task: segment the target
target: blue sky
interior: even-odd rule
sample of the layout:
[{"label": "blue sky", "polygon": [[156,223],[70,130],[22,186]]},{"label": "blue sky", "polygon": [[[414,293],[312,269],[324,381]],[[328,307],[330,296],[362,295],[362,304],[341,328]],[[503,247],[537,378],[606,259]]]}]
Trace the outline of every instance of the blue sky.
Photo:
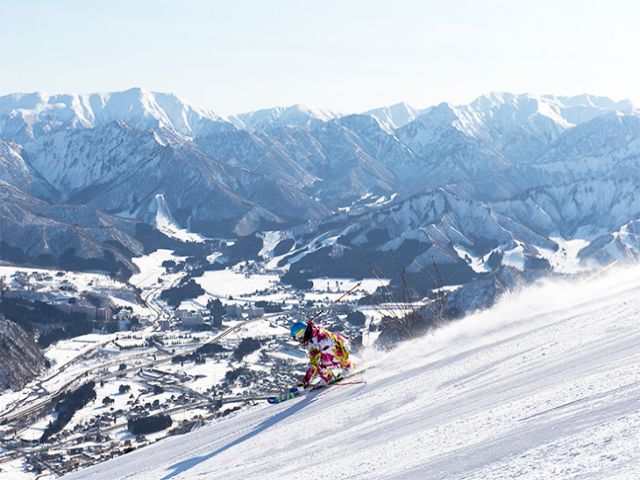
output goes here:
[{"label": "blue sky", "polygon": [[227,114],[272,106],[301,103],[343,112],[358,111],[403,100],[419,108],[443,101],[463,103],[489,91],[571,94],[588,93],[631,99],[640,105],[640,68],[638,64],[640,3],[631,1],[517,0],[381,1],[350,0],[313,2],[300,0],[226,1],[146,1],[0,0],[0,93],[42,90],[52,93],[79,93],[120,90],[136,86],[175,93],[187,101]]}]

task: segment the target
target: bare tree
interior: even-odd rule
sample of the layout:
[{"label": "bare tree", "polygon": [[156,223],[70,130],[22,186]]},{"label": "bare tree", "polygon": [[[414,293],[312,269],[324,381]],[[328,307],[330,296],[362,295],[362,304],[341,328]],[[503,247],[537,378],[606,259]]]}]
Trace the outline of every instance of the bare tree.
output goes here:
[{"label": "bare tree", "polygon": [[[382,319],[380,327],[382,331],[378,343],[383,346],[390,347],[400,341],[417,337],[426,333],[431,332],[445,323],[447,309],[448,293],[444,286],[440,272],[433,256],[431,262],[431,269],[428,273],[431,277],[429,284],[434,287],[422,293],[411,286],[406,270],[395,261],[398,278],[398,290],[394,292],[389,286],[383,286],[380,293],[383,300],[378,309],[378,313],[382,315]],[[375,277],[380,279],[382,275],[380,269],[373,264],[372,271]]]}]

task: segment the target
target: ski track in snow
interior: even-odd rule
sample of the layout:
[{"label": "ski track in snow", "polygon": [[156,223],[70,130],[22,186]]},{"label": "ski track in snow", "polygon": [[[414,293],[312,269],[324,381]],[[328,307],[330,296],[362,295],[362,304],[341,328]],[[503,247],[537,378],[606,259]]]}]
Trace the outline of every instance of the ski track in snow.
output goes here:
[{"label": "ski track in snow", "polygon": [[390,353],[364,352],[362,364],[372,367],[363,374],[368,384],[334,387],[274,406],[262,404],[222,419],[192,433],[170,439],[69,476],[70,479],[283,479],[548,479],[640,479],[640,454],[637,449],[640,427],[640,267],[633,267],[581,284],[549,281],[503,298],[495,307],[455,322],[426,337],[406,343]]}]

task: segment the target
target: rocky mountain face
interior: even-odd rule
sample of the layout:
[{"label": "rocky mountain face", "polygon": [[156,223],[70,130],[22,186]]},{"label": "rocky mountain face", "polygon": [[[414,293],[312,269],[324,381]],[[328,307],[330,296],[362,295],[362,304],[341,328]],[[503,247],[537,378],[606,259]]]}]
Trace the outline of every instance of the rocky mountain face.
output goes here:
[{"label": "rocky mountain face", "polygon": [[585,179],[606,177],[615,178],[637,177],[640,155],[640,115],[624,115],[618,112],[609,112],[569,130],[535,160],[520,168],[521,184],[530,188],[535,186],[564,184]]},{"label": "rocky mountain face", "polygon": [[7,389],[12,389],[16,390],[21,388],[34,378],[45,368],[45,357],[31,336],[16,324],[0,316],[0,357],[2,361],[0,365],[0,391]]},{"label": "rocky mountain face", "polygon": [[[625,111],[630,118],[638,118],[627,104],[606,103],[590,97],[566,99],[566,104],[554,97],[536,97],[528,95],[492,94],[480,98],[468,105],[454,106],[445,103],[432,108],[420,115],[412,122],[396,131],[397,137],[423,161],[422,170],[413,173],[422,186],[433,188],[444,185],[455,185],[458,191],[474,198],[488,200],[509,198],[528,188],[545,184],[536,182],[535,177],[544,175],[534,167],[544,155],[561,156],[565,154],[564,142],[572,142],[571,137],[581,131],[586,132],[599,129],[598,123],[603,115],[624,116]],[[601,142],[608,143],[604,137]]]},{"label": "rocky mountain face", "polygon": [[298,106],[260,110],[227,118],[187,104],[172,95],[133,89],[123,92],[83,95],[16,94],[0,97],[0,179],[2,187],[3,254],[30,259],[63,254],[62,245],[67,245],[78,258],[102,259],[105,254],[127,269],[127,257],[145,247],[136,232],[136,222],[154,226],[161,207],[163,216],[204,236],[244,236],[267,230],[281,230],[293,243],[290,258],[282,258],[283,265],[291,265],[292,274],[359,274],[372,257],[391,271],[390,254],[410,273],[419,274],[435,262],[447,266],[452,281],[470,281],[505,265],[516,265],[524,271],[548,268],[548,258],[560,248],[557,240],[582,237],[592,243],[580,257],[600,260],[637,251],[635,236],[640,180],[640,115],[630,102],[589,96],[563,97],[492,93],[460,107],[444,103],[420,111],[402,103],[359,114],[344,115]]},{"label": "rocky mountain face", "polygon": [[[511,199],[492,202],[471,200],[445,188],[427,191],[376,209],[336,215],[326,221],[291,230],[289,234],[294,246],[282,262],[291,264],[290,270],[306,278],[347,275],[366,276],[383,273],[388,276],[397,276],[401,268],[409,275],[432,271],[437,264],[445,284],[462,284],[481,279],[509,266],[523,272],[553,270],[551,258],[562,253],[559,239],[587,238],[587,245],[579,254],[580,260],[606,264],[616,259],[626,260],[638,258],[640,240],[637,236],[637,220],[640,216],[639,180],[635,178],[620,179],[604,178],[585,180],[564,185],[541,187],[529,190]],[[432,278],[423,276],[423,280],[430,284]]]},{"label": "rocky mountain face", "polygon": [[37,196],[54,200],[57,199],[57,190],[52,186],[28,163],[24,160],[22,147],[16,143],[0,140],[0,182],[5,182],[23,191]]},{"label": "rocky mountain face", "polygon": [[448,285],[458,285],[481,279],[502,266],[502,258],[505,252],[517,250],[522,270],[529,268],[544,269],[550,267],[539,251],[555,252],[559,247],[555,241],[530,229],[527,224],[503,214],[493,205],[464,198],[446,189],[440,188],[434,191],[429,190],[406,199],[368,212],[336,216],[311,228],[305,227],[290,232],[296,241],[293,250],[281,261],[290,263],[290,271],[305,278],[328,276],[389,276],[397,280],[402,271],[411,278],[413,284],[420,284],[426,288],[435,288],[435,266],[442,282]]},{"label": "rocky mountain face", "polygon": [[636,261],[640,256],[640,220],[634,220],[623,225],[618,229],[602,235],[597,238],[579,252],[580,259],[584,261],[594,261],[598,264],[609,264],[615,261]]},{"label": "rocky mountain face", "polygon": [[41,199],[31,196],[5,182],[0,182],[0,260],[8,261],[13,263],[66,268],[72,270],[103,270],[126,278],[136,270],[130,259],[144,252],[143,242],[138,239],[138,222],[109,215],[102,211],[81,205],[61,204],[51,204]]}]

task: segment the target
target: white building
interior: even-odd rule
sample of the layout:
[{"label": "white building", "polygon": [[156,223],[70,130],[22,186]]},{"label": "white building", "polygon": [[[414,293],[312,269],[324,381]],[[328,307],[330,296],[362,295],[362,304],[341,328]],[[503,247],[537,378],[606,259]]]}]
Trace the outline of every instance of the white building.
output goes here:
[{"label": "white building", "polygon": [[204,320],[201,314],[196,312],[192,312],[187,310],[175,310],[176,317],[180,320],[182,326],[187,327],[193,327],[200,326],[204,324]]},{"label": "white building", "polygon": [[250,319],[262,317],[265,313],[265,309],[260,307],[251,307],[248,311],[248,316]]},{"label": "white building", "polygon": [[115,315],[115,319],[119,321],[127,321],[131,319],[132,313],[130,310],[126,309],[122,309]]}]

